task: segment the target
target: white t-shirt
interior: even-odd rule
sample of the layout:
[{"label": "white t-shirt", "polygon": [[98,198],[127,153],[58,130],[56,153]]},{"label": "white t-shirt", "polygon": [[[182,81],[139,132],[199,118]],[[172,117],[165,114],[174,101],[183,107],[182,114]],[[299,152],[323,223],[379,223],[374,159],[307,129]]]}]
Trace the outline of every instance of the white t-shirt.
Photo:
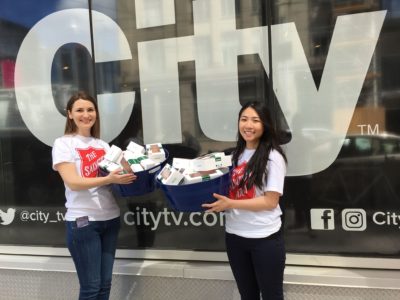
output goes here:
[{"label": "white t-shirt", "polygon": [[[56,170],[55,166],[60,163],[67,162],[75,164],[78,174],[83,177],[97,177],[98,173],[98,163],[102,158],[110,147],[107,143],[99,139],[77,135],[66,135],[56,139],[52,149],[53,169]],[[113,219],[120,215],[120,210],[111,191],[111,186],[101,186],[85,190],[73,191],[65,184],[66,205],[67,211],[65,217],[66,221],[74,221],[77,217],[88,216],[90,221],[101,221]]]},{"label": "white t-shirt", "polygon": [[[226,232],[249,238],[261,238],[266,237],[278,231],[281,226],[281,217],[282,212],[279,204],[274,210],[265,210],[256,212],[247,210],[237,209],[226,210],[225,215],[226,223],[225,228]],[[257,197],[262,195],[267,191],[274,191],[283,194],[284,180],[286,173],[286,164],[284,159],[278,151],[272,149],[267,164],[267,180],[264,184],[262,190],[256,187],[249,190],[237,190],[236,194],[243,199],[247,199]],[[256,149],[245,149],[239,159],[237,168],[242,168],[244,171],[244,165],[250,160]],[[232,181],[236,180],[233,176]],[[235,200],[238,201],[247,201],[245,200]]]}]

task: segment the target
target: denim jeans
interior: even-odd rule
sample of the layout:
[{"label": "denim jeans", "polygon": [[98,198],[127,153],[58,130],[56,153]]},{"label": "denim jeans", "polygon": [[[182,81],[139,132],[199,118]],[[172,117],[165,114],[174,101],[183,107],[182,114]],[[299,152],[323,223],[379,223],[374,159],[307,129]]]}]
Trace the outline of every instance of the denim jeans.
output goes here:
[{"label": "denim jeans", "polygon": [[113,265],[120,226],[120,217],[114,219],[105,221],[90,221],[88,225],[80,228],[77,227],[76,221],[66,221],[67,241],[67,245],[73,259],[76,269],[80,285],[79,300],[88,299],[105,300],[109,298],[111,287]]}]

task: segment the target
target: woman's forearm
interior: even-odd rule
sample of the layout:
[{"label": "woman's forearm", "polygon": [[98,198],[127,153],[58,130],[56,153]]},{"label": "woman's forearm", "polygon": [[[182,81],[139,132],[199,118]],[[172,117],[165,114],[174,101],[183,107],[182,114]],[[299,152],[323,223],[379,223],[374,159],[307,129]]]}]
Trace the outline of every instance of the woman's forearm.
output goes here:
[{"label": "woman's forearm", "polygon": [[279,203],[279,200],[280,194],[276,192],[266,192],[264,195],[257,197],[251,199],[235,200],[230,199],[230,208],[248,210],[252,211],[271,210],[275,208],[276,208]]}]

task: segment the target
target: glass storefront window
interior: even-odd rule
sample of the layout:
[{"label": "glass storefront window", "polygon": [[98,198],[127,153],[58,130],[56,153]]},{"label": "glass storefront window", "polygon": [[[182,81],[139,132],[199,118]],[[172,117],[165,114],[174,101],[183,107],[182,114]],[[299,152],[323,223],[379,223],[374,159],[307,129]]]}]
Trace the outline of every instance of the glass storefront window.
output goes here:
[{"label": "glass storefront window", "polygon": [[[395,256],[399,249],[397,219],[400,213],[397,208],[400,186],[397,175],[400,126],[397,120],[400,109],[398,99],[400,83],[396,74],[400,60],[398,43],[400,7],[396,1],[338,1],[316,0],[268,3],[251,0],[202,0],[168,1],[41,1],[33,6],[29,1],[7,2],[0,13],[0,202],[2,226],[0,233],[3,244],[63,247],[64,187],[58,174],[51,169],[51,145],[55,137],[62,134],[65,115],[64,106],[72,91],[84,89],[97,96],[101,110],[103,139],[122,148],[132,140],[142,144],[161,142],[173,157],[192,158],[215,151],[230,152],[235,143],[237,115],[241,103],[251,100],[265,101],[269,104],[280,127],[289,161],[286,185],[282,203],[285,208],[285,224],[287,249],[294,253]],[[223,232],[223,214],[183,213],[173,211],[160,190],[146,195],[131,197],[118,197],[123,223],[119,244],[120,249],[150,249],[224,251]],[[268,47],[268,15],[272,15],[271,48]]]}]

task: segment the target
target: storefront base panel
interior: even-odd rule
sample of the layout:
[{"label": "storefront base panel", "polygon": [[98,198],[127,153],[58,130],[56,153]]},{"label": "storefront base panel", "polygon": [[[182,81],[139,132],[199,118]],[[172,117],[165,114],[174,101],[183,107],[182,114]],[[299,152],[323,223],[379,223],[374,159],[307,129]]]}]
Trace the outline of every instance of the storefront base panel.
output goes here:
[{"label": "storefront base panel", "polygon": [[[213,263],[146,260],[118,259],[115,265],[111,299],[172,300],[202,299],[207,300],[240,300],[239,294],[227,263]],[[287,266],[285,272],[285,300],[360,300],[396,300],[400,299],[400,271],[394,270],[385,270],[315,267]],[[67,257],[24,256],[18,255],[0,255],[0,299],[14,300],[37,299],[43,300],[66,299],[77,299],[79,286],[71,259]]]}]

